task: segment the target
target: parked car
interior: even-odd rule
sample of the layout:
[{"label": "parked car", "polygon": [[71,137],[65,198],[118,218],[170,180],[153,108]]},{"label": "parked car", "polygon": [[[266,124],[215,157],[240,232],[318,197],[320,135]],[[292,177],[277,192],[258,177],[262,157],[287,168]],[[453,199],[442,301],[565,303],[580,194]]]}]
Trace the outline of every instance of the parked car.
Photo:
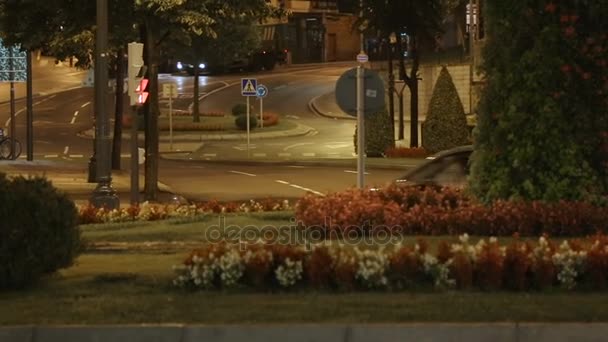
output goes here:
[{"label": "parked car", "polygon": [[467,178],[470,172],[470,157],[473,151],[473,145],[467,145],[440,152],[434,155],[427,157],[424,163],[410,170],[405,174],[394,181],[397,185],[403,185],[407,186],[411,185],[432,186],[442,187],[447,186],[452,187],[463,188],[467,183]]},{"label": "parked car", "polygon": [[[271,70],[278,64],[284,64],[286,61],[287,50],[277,51],[264,49],[249,54],[245,56],[236,56],[221,63],[209,63],[205,61],[200,61],[198,65],[199,67],[199,73],[203,74],[214,73],[222,73],[234,71],[248,71]],[[189,63],[178,61],[176,64],[176,68],[178,72],[183,71],[190,75],[194,75],[194,65]]]}]

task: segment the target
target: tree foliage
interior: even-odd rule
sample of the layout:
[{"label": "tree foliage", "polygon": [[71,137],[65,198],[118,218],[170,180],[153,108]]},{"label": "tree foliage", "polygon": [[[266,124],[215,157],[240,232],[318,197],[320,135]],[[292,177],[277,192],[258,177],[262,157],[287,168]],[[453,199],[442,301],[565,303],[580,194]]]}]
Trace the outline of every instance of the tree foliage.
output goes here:
[{"label": "tree foliage", "polygon": [[608,14],[608,3],[604,1],[578,0],[559,1],[543,0],[502,0],[486,2],[487,44],[485,48],[483,69],[487,82],[481,98],[472,167],[471,188],[481,198],[487,201],[500,198],[539,199],[553,201],[564,199],[593,199],[608,192],[608,175],[606,167],[608,159],[608,46],[606,18]]},{"label": "tree foliage", "polygon": [[469,143],[468,130],[465,113],[463,106],[452,79],[445,65],[441,70],[440,74],[436,82],[429,105],[429,109],[423,127],[423,147],[428,151],[433,153],[459,146]]}]

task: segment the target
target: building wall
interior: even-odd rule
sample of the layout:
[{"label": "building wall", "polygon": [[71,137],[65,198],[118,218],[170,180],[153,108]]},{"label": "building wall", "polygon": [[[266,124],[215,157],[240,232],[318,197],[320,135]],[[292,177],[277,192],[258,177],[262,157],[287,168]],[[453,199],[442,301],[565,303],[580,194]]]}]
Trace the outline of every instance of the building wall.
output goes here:
[{"label": "building wall", "polygon": [[[326,52],[325,61],[329,62],[334,61],[342,61],[355,60],[360,48],[360,39],[358,34],[352,31],[352,27],[357,17],[350,15],[326,15],[325,23],[326,33]],[[327,39],[329,35],[335,35],[335,56],[331,56],[332,47],[328,45],[332,44],[332,39]]]}]

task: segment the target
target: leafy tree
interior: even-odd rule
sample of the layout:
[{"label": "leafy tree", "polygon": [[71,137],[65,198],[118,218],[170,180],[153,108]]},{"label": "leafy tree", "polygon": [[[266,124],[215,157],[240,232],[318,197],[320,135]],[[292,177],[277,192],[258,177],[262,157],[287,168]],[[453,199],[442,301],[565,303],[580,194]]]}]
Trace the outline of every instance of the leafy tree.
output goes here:
[{"label": "leafy tree", "polygon": [[423,147],[428,151],[433,153],[459,146],[469,143],[469,136],[466,118],[463,106],[452,79],[446,67],[444,65],[436,82],[430,102],[426,120],[423,127]]},{"label": "leafy tree", "polygon": [[550,0],[504,0],[486,2],[486,43],[483,67],[487,82],[481,98],[472,167],[471,187],[475,194],[486,201],[502,198],[518,198],[530,200],[594,199],[608,192],[608,173],[606,167],[608,159],[608,80],[607,56],[608,43],[605,19],[608,15],[608,3],[604,1],[576,0],[555,2]]},{"label": "leafy tree", "polygon": [[[397,38],[397,51],[399,58],[399,77],[408,86],[411,96],[411,124],[410,147],[418,147],[418,84],[421,47],[425,44],[434,44],[436,35],[441,32],[442,15],[444,11],[444,0],[429,0],[425,1],[407,0],[361,0],[361,4],[358,9],[362,14],[356,25],[363,26],[370,32],[377,33],[388,41],[393,32]],[[409,74],[405,64],[404,53],[404,46],[408,47],[411,60]],[[402,34],[406,34],[409,39],[406,43]]]}]

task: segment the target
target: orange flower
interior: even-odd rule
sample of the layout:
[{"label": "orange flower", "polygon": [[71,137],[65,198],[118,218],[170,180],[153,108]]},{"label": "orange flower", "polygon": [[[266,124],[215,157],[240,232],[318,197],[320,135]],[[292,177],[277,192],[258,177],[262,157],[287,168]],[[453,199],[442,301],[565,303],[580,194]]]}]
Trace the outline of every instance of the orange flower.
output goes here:
[{"label": "orange flower", "polygon": [[553,2],[549,2],[545,7],[545,11],[549,13],[553,13],[555,12],[557,7]]},{"label": "orange flower", "polygon": [[564,33],[566,37],[571,37],[575,35],[576,31],[574,27],[572,26],[567,26],[569,27],[565,28]]}]

